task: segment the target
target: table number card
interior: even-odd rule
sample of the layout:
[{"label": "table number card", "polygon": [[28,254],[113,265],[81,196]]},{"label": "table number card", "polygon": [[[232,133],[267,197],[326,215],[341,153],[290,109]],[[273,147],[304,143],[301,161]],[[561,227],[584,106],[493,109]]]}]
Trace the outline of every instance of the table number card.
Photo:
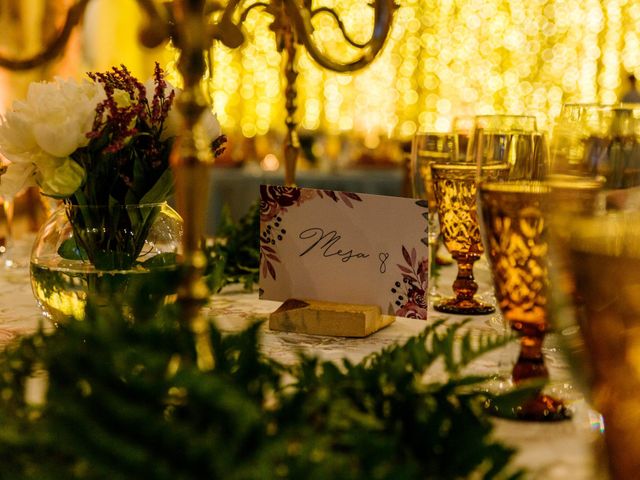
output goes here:
[{"label": "table number card", "polygon": [[385,314],[425,319],[427,314],[428,271],[427,222],[427,202],[415,199],[292,187],[262,185],[260,211],[260,298],[283,301],[290,298],[307,299],[342,303],[378,305]]}]

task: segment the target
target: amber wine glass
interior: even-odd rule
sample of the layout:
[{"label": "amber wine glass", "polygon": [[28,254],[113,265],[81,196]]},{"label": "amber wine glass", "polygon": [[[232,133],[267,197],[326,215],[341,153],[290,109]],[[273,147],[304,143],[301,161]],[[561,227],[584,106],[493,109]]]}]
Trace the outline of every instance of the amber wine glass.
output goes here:
[{"label": "amber wine glass", "polygon": [[638,400],[640,396],[640,374],[638,355],[640,347],[640,213],[634,212],[610,212],[575,218],[565,226],[569,231],[570,269],[576,293],[571,297],[575,303],[575,315],[583,345],[574,342],[571,353],[581,361],[580,369],[590,394],[590,402],[604,417],[604,443],[612,480],[640,478],[640,416],[638,412]]},{"label": "amber wine glass", "polygon": [[[545,382],[549,377],[542,350],[543,340],[549,328],[548,312],[549,292],[548,259],[549,255],[547,210],[550,188],[544,181],[513,180],[504,182],[485,182],[479,184],[479,198],[482,214],[483,232],[493,277],[497,302],[504,318],[520,338],[520,353],[512,371],[512,379],[515,385],[534,380]],[[494,411],[497,415],[535,421],[558,420],[569,418],[569,413],[563,402],[539,391],[510,412]]]},{"label": "amber wine glass", "polygon": [[[548,315],[549,293],[548,258],[548,209],[550,188],[545,181],[548,174],[548,159],[545,136],[536,130],[533,124],[526,128],[496,124],[477,130],[474,137],[476,143],[474,152],[478,165],[506,165],[507,173],[497,178],[486,176],[482,169],[478,169],[478,200],[481,213],[481,228],[491,269],[497,303],[504,319],[520,337],[520,353],[512,371],[512,380],[516,385],[537,380],[542,385],[550,376],[544,361],[542,344],[549,327]],[[543,394],[541,388],[510,411],[501,411],[494,405],[491,413],[517,419],[541,421],[569,419],[569,412],[562,401]]]},{"label": "amber wine glass", "polygon": [[[445,246],[457,264],[458,272],[452,286],[455,297],[442,299],[434,304],[434,309],[441,312],[457,314],[481,315],[495,312],[494,306],[475,298],[478,287],[473,274],[473,265],[480,258],[484,251],[481,239],[477,215],[476,196],[477,192],[476,188],[477,166],[464,160],[432,164],[431,168],[440,224],[440,228]],[[487,166],[487,175],[498,176],[506,171],[505,166]]]}]

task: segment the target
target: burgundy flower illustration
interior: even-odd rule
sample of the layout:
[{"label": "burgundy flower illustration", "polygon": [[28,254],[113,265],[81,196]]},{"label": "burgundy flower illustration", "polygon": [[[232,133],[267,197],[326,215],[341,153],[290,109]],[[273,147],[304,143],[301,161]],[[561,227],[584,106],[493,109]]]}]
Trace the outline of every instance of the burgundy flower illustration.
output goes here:
[{"label": "burgundy flower illustration", "polygon": [[353,209],[353,205],[352,201],[357,201],[361,202],[362,200],[360,196],[354,193],[328,190],[317,190],[318,196],[323,199],[325,195],[332,200],[337,203],[341,200],[344,204]]},{"label": "burgundy flower illustration", "polygon": [[273,218],[274,222],[267,224],[263,231],[260,234],[260,257],[261,275],[265,278],[270,275],[275,281],[276,277],[276,271],[273,263],[280,263],[280,260],[275,249],[276,244],[283,239],[287,229],[281,228],[282,216],[274,216]]},{"label": "burgundy flower illustration", "polygon": [[300,189],[295,187],[280,186],[264,185],[260,185],[260,209],[261,221],[266,222],[271,221],[274,217],[282,212],[286,212],[286,207],[296,204],[300,196]]},{"label": "burgundy flower illustration", "polygon": [[419,319],[423,320],[427,318],[427,309],[419,306],[412,302],[408,302],[399,309],[395,311],[395,315],[398,316],[409,318]]},{"label": "burgundy flower illustration", "polygon": [[423,319],[427,319],[427,307],[428,309],[426,294],[428,286],[428,259],[425,257],[418,260],[416,249],[413,247],[410,253],[405,246],[402,246],[402,254],[406,264],[397,266],[401,273],[402,281],[396,281],[390,291],[396,295],[395,306],[395,315],[411,318]]}]

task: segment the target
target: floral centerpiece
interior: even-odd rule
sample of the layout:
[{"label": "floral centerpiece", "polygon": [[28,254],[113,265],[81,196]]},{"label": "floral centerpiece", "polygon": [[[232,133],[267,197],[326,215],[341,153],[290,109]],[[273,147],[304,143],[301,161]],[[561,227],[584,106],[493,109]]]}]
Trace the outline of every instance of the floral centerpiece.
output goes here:
[{"label": "floral centerpiece", "polygon": [[[180,123],[174,107],[177,90],[166,81],[164,71],[156,64],[153,78],[143,84],[123,66],[104,73],[88,73],[88,79],[78,82],[58,78],[53,82],[32,83],[29,87],[26,100],[14,102],[13,108],[0,121],[0,152],[11,162],[0,178],[0,195],[13,195],[27,185],[38,185],[43,195],[60,200],[72,233],[54,246],[64,262],[58,263],[68,269],[71,261],[77,261],[101,271],[124,271],[151,264],[160,252],[149,245],[148,235],[173,191],[173,178],[168,159]],[[207,110],[201,120],[209,137],[214,155],[221,153],[225,139],[220,133],[220,126],[215,115]],[[44,225],[44,229],[57,230],[58,226]]]}]

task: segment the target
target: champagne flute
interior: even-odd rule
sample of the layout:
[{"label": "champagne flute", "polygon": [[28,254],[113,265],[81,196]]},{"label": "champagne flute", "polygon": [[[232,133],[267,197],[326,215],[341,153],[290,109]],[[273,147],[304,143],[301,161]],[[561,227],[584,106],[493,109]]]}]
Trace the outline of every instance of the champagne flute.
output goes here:
[{"label": "champagne flute", "polygon": [[452,132],[457,135],[459,148],[459,156],[466,157],[469,139],[475,123],[475,117],[467,115],[458,115],[453,118],[452,123]]},{"label": "champagne flute", "polygon": [[640,185],[640,106],[610,106],[591,104],[572,104],[564,107],[561,115],[554,129],[552,147],[552,172],[579,177],[601,177],[604,181],[604,186],[609,207],[622,209],[629,193],[620,191]]},{"label": "champagne flute", "polygon": [[451,133],[433,132],[421,132],[416,134],[412,142],[411,155],[411,169],[413,196],[428,201],[428,240],[430,252],[429,273],[429,298],[434,299],[438,297],[436,278],[434,273],[439,245],[440,228],[439,223],[431,170],[431,165],[437,162],[448,161],[456,158],[458,150],[457,136]]}]

